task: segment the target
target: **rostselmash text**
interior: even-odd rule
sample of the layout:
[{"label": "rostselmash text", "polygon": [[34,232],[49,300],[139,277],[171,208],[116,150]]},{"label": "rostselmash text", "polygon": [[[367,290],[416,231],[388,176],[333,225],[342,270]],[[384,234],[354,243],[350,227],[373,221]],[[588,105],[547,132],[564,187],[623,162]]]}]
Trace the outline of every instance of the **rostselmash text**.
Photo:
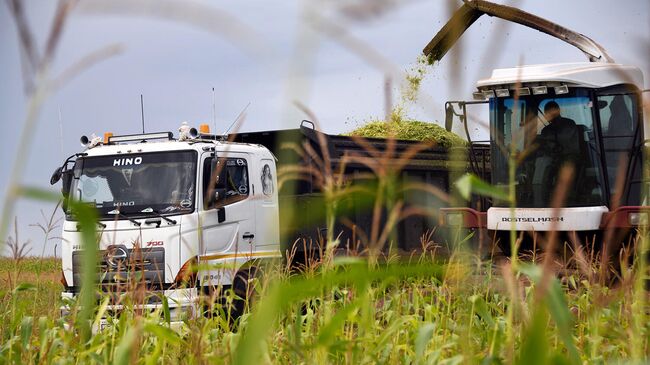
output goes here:
[{"label": "rostselmash text", "polygon": [[564,221],[564,217],[513,217],[515,218],[509,217],[502,217],[502,222],[532,222],[530,223],[542,222],[546,223],[547,222],[562,222]]},{"label": "rostselmash text", "polygon": [[124,158],[114,159],[113,166],[123,166],[134,165],[138,165],[142,163],[142,157],[136,157],[134,158]]}]

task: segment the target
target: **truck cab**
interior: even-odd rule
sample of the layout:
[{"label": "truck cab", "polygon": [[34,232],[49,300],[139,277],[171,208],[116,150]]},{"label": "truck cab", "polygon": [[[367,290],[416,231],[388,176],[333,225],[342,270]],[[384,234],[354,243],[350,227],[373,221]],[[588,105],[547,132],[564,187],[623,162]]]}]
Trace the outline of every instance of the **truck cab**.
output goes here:
[{"label": "truck cab", "polygon": [[[82,138],[87,149],[65,163],[57,175],[66,176],[63,189],[70,201],[91,205],[98,214],[96,245],[99,251],[97,278],[101,290],[111,296],[109,310],[118,310],[124,305],[123,296],[136,286],[145,288],[146,299],[137,305],[152,310],[161,307],[163,295],[168,300],[172,321],[180,322],[184,316],[195,312],[199,307],[198,295],[214,287],[230,287],[240,271],[256,266],[262,261],[281,257],[279,244],[277,178],[275,158],[267,148],[259,145],[227,142],[218,136],[210,135],[207,126],[202,126],[203,133],[185,127],[177,140],[170,132],[122,136],[106,135],[103,140]],[[75,298],[80,291],[84,244],[81,239],[80,225],[70,205],[66,204],[62,238],[63,298]]]}]

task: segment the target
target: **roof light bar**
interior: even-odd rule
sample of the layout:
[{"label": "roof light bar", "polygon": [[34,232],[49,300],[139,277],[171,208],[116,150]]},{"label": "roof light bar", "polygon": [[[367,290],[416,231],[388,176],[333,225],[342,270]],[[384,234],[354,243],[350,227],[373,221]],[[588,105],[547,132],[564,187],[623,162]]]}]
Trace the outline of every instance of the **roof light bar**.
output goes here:
[{"label": "roof light bar", "polygon": [[210,134],[210,129],[208,124],[204,123],[199,125],[199,132],[202,134]]},{"label": "roof light bar", "polygon": [[534,86],[531,88],[532,90],[533,95],[538,95],[547,94],[548,92],[548,90],[546,86]]},{"label": "roof light bar", "polygon": [[493,98],[495,97],[495,93],[494,90],[483,90],[484,98]]},{"label": "roof light bar", "polygon": [[497,97],[509,97],[510,93],[508,89],[496,89],[495,92]]},{"label": "roof light bar", "polygon": [[531,91],[530,88],[526,87],[522,88],[519,88],[518,91],[518,95],[521,96],[526,96],[530,95]]},{"label": "roof light bar", "polygon": [[558,86],[554,87],[555,94],[558,95],[567,94],[569,93],[569,89],[567,85],[560,85],[562,86]]},{"label": "roof light bar", "polygon": [[474,100],[485,100],[485,96],[483,92],[481,91],[476,91],[478,92],[473,92],[472,95]]},{"label": "roof light bar", "polygon": [[157,133],[150,133],[129,135],[117,136],[111,136],[107,139],[109,143],[114,143],[129,142],[150,140],[159,139],[163,139],[172,140],[173,136],[172,132],[159,132]]}]

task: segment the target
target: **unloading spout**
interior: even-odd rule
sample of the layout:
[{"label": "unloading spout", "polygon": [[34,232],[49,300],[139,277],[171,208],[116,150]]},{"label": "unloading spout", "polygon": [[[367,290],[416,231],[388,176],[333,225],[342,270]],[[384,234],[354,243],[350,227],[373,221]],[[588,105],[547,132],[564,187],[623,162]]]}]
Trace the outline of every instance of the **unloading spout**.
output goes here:
[{"label": "unloading spout", "polygon": [[520,24],[547,34],[559,39],[579,49],[586,55],[590,62],[599,62],[614,63],[613,59],[609,56],[603,47],[588,37],[561,26],[548,20],[513,7],[497,4],[483,0],[466,0],[461,8],[456,11],[451,18],[428,44],[423,51],[430,63],[441,60],[447,52],[467,29],[480,17],[485,14]]}]

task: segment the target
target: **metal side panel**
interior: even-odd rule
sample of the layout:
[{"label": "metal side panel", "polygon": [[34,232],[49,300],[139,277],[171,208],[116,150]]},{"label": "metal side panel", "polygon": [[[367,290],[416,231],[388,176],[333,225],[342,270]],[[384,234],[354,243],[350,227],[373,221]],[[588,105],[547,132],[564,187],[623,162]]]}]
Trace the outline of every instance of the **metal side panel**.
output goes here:
[{"label": "metal side panel", "polygon": [[513,216],[509,208],[501,207],[492,207],[487,210],[487,229],[492,230],[507,231],[513,228],[518,231],[534,231],[538,232],[555,230],[560,231],[591,231],[598,230],[600,226],[603,214],[610,210],[605,206],[595,206],[593,207],[580,207],[555,209],[551,208],[516,208]]}]

